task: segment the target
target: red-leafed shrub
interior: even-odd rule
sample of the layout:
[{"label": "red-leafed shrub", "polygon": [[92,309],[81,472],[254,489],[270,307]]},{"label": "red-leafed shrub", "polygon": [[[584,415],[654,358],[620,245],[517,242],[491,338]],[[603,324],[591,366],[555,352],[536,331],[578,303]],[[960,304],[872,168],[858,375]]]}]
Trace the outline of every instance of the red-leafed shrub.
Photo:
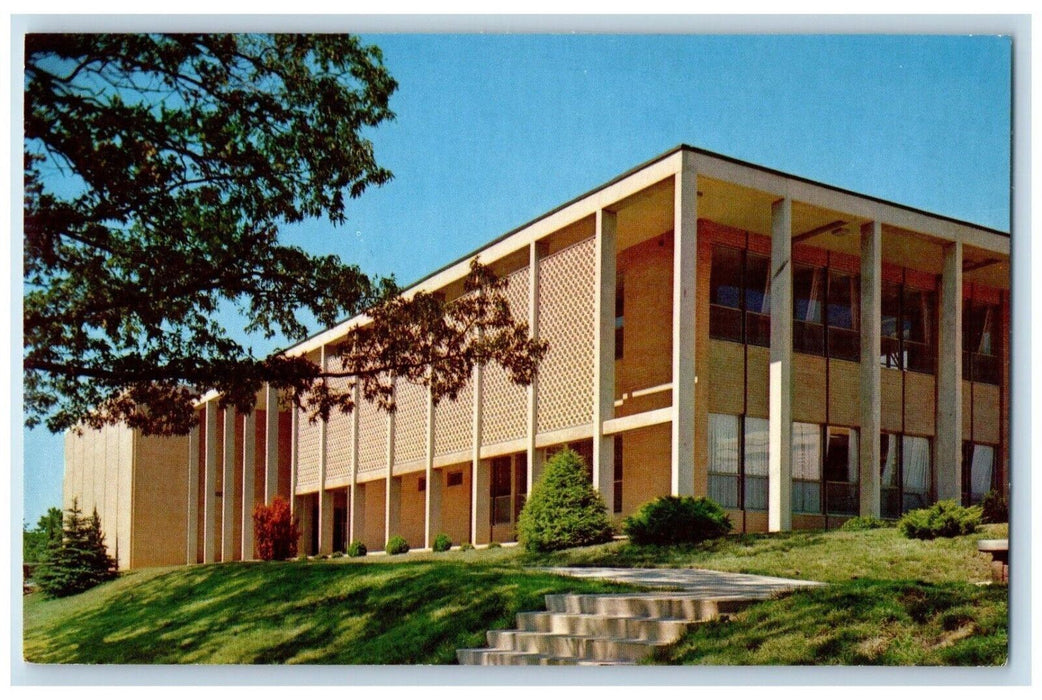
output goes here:
[{"label": "red-leafed shrub", "polygon": [[280,497],[276,497],[270,505],[258,504],[253,513],[255,541],[259,557],[264,561],[290,559],[297,555],[297,543],[300,536],[297,520],[291,515],[289,503]]}]

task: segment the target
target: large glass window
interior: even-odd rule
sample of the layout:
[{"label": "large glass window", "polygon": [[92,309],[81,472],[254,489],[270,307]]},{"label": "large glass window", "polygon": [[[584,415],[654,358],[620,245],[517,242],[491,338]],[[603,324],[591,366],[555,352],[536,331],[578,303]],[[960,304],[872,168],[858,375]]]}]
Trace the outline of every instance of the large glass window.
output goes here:
[{"label": "large glass window", "polygon": [[888,518],[897,518],[904,512],[928,506],[930,502],[931,480],[931,444],[929,438],[885,433],[880,435],[881,455],[881,515]]},{"label": "large glass window", "polygon": [[624,304],[625,299],[623,278],[620,274],[617,281],[615,300],[615,345],[614,356],[616,360],[623,358],[624,352],[624,315],[625,311]]},{"label": "large glass window", "polygon": [[708,470],[709,482],[709,496],[725,508],[739,508],[739,416],[709,413],[709,438],[708,442],[709,458]]},{"label": "large glass window", "polygon": [[743,456],[744,478],[744,508],[751,510],[768,510],[768,487],[769,465],[768,455],[769,435],[769,423],[767,419],[750,417],[745,417],[744,422],[744,441]]},{"label": "large glass window", "polygon": [[515,469],[514,490],[515,494],[514,509],[514,521],[516,523],[525,504],[527,496],[528,462],[527,453],[521,453],[515,456]]},{"label": "large glass window", "polygon": [[622,504],[623,492],[623,467],[624,463],[623,454],[623,440],[621,435],[615,435],[614,440],[613,491],[613,513],[619,513],[623,512]]},{"label": "large glass window", "polygon": [[830,270],[828,277],[827,305],[826,312],[827,336],[827,351],[829,357],[858,362],[860,358],[860,299],[859,276],[837,270]]},{"label": "large glass window", "polygon": [[962,499],[964,506],[979,504],[987,492],[994,488],[994,462],[995,448],[990,445],[978,444],[967,441],[963,443],[962,468]]},{"label": "large glass window", "polygon": [[931,374],[936,372],[937,338],[937,293],[894,283],[882,283],[881,288],[881,366]]},{"label": "large glass window", "polygon": [[793,422],[792,429],[792,511],[799,513],[821,513],[821,479],[822,473],[821,426],[814,424]]},{"label": "large glass window", "polygon": [[881,288],[881,366],[889,368],[902,369],[903,365],[901,358],[900,339],[900,313],[901,289],[899,284],[883,282]]},{"label": "large glass window", "polygon": [[963,377],[967,380],[999,385],[1001,379],[1000,362],[1000,354],[1001,336],[998,331],[999,309],[998,304],[988,304],[970,300],[964,300],[963,313]]},{"label": "large glass window", "polygon": [[859,457],[858,432],[851,428],[828,426],[826,432],[824,470],[826,486],[825,492],[826,512],[839,515],[857,515],[860,510],[858,485],[859,481]]},{"label": "large glass window", "polygon": [[823,310],[825,289],[825,269],[803,265],[794,265],[793,273],[793,349],[798,352],[821,355],[825,351]]},{"label": "large glass window", "polygon": [[715,338],[763,346],[770,346],[770,296],[769,257],[723,245],[714,247],[710,279],[710,335]]},{"label": "large glass window", "polygon": [[511,516],[512,512],[511,501],[512,459],[508,456],[493,458],[491,465],[491,484],[492,518],[493,524],[508,524],[512,522]]}]

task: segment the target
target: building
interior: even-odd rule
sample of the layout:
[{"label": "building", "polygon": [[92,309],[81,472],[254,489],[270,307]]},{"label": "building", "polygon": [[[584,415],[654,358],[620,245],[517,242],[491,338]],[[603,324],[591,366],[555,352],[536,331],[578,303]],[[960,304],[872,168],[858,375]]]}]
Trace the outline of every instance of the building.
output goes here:
[{"label": "building", "polygon": [[[440,531],[458,542],[511,541],[518,513],[548,454],[567,444],[588,458],[593,483],[618,519],[661,494],[708,495],[727,507],[738,531],[833,527],[856,514],[890,517],[944,498],[975,502],[992,487],[1009,493],[1009,421],[1010,235],[818,183],[682,145],[501,237],[412,287],[456,295],[474,254],[507,279],[510,304],[551,347],[531,388],[513,386],[498,367],[480,368],[459,399],[432,405],[424,388],[400,382],[394,416],[363,403],[353,414],[315,423],[280,406],[274,392],[263,392],[252,415],[217,410],[215,396],[200,403],[200,421],[180,466],[155,477],[184,485],[156,510],[178,514],[185,527],[165,529],[189,562],[251,558],[253,551],[249,514],[254,503],[291,493],[308,553],[341,551],[355,538],[378,550],[390,535],[403,535],[412,547],[428,547]],[[356,317],[287,350],[327,363],[338,340],[362,319]]]}]

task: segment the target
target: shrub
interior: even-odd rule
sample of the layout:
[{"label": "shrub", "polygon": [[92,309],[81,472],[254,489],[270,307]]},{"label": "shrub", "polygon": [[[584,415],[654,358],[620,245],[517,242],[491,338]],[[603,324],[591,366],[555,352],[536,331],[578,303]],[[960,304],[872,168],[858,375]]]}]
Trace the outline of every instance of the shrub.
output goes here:
[{"label": "shrub", "polygon": [[357,539],[349,544],[347,551],[347,555],[350,557],[361,557],[366,556],[367,552],[366,545]]},{"label": "shrub", "polygon": [[289,503],[277,495],[270,505],[259,504],[254,508],[253,516],[255,539],[258,555],[264,561],[291,559],[297,555],[300,535],[297,519],[291,515]]},{"label": "shrub", "polygon": [[444,552],[450,549],[452,544],[450,536],[446,533],[439,533],[436,537],[432,545],[433,552]]},{"label": "shrub", "polygon": [[488,549],[502,548],[502,544],[496,541],[491,541],[487,546]]},{"label": "shrub", "polygon": [[856,516],[844,522],[840,529],[847,531],[856,531],[892,527],[893,523],[882,519],[870,516]]},{"label": "shrub", "polygon": [[460,548],[461,551],[467,551],[474,550],[474,545],[469,542],[463,542],[465,543],[461,543]]},{"label": "shrub", "polygon": [[586,465],[574,451],[565,448],[546,463],[542,476],[534,486],[519,518],[517,530],[520,543],[529,551],[550,551],[611,541],[613,531],[604,502],[589,481]]},{"label": "shrub", "polygon": [[331,559],[336,559],[343,558],[344,556],[344,552],[338,550],[338,551],[333,552],[330,556]]},{"label": "shrub", "polygon": [[409,551],[409,546],[406,540],[401,535],[395,535],[388,540],[385,547],[385,552],[389,555],[394,555],[406,553]]},{"label": "shrub", "polygon": [[686,543],[696,543],[722,536],[731,530],[732,526],[729,518],[719,504],[705,496],[701,498],[666,496],[644,504],[637,512],[624,520],[624,531],[635,545],[672,545]]},{"label": "shrub", "polygon": [[117,562],[107,553],[99,515],[96,508],[88,519],[84,517],[75,498],[72,505],[66,512],[61,534],[49,540],[43,561],[34,574],[34,579],[49,597],[63,597],[79,593],[117,576]]},{"label": "shrub", "polygon": [[979,506],[963,507],[952,500],[938,502],[928,508],[910,511],[903,516],[898,523],[898,527],[907,538],[929,540],[939,537],[951,537],[974,533],[981,523],[982,510]]},{"label": "shrub", "polygon": [[999,492],[995,490],[991,490],[984,495],[981,502],[982,514],[982,523],[1003,523],[1008,522],[1009,518],[1008,506],[1006,498]]}]

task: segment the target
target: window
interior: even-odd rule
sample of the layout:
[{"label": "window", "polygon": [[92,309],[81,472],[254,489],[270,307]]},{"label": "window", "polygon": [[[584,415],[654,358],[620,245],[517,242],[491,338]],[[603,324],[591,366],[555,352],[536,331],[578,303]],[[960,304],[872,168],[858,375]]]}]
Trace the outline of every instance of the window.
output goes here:
[{"label": "window", "polygon": [[725,508],[739,508],[739,417],[734,415],[716,414],[710,413],[709,418],[709,438],[708,442],[709,458],[708,470],[709,480],[709,497]]},{"label": "window", "polygon": [[963,378],[967,380],[998,385],[1001,379],[1000,362],[1000,349],[1001,337],[998,331],[999,308],[998,304],[988,304],[968,299],[963,302]]},{"label": "window", "polygon": [[527,453],[520,453],[515,456],[515,472],[514,491],[515,495],[514,516],[514,522],[517,522],[521,511],[525,504],[527,496],[527,488],[528,462]]},{"label": "window", "polygon": [[860,512],[859,491],[859,453],[858,432],[851,428],[828,426],[826,432],[824,467],[825,483],[825,510],[827,514],[848,515],[856,515]]},{"label": "window", "polygon": [[994,458],[995,450],[993,446],[973,443],[966,440],[963,444],[962,461],[962,501],[965,506],[980,504],[984,495],[994,487]]},{"label": "window", "polygon": [[769,257],[727,246],[714,246],[710,279],[710,335],[715,338],[763,346],[770,346],[770,296]]},{"label": "window", "polygon": [[823,323],[824,277],[825,269],[798,264],[793,266],[793,351],[820,355],[824,355],[824,327]]},{"label": "window", "polygon": [[624,354],[624,283],[621,274],[617,281],[615,300],[615,354],[614,356],[616,360],[622,359]]},{"label": "window", "polygon": [[508,524],[512,522],[511,517],[512,513],[511,502],[512,459],[508,456],[494,458],[491,463],[491,492],[492,520],[493,524]]},{"label": "window", "polygon": [[762,418],[744,417],[744,428],[743,468],[744,474],[744,507],[748,510],[768,510],[768,487],[769,465],[768,453],[769,439],[769,420]]},{"label": "window", "polygon": [[446,474],[446,483],[447,487],[460,486],[463,484],[463,471],[453,471]]},{"label": "window", "polygon": [[821,446],[821,426],[814,424],[794,422],[792,426],[792,511],[799,513],[821,513],[821,477],[822,473]]},{"label": "window", "polygon": [[426,489],[426,476],[422,476],[418,478],[418,492],[424,492]]},{"label": "window", "polygon": [[930,461],[931,447],[929,438],[885,433],[880,435],[881,455],[881,514],[887,518],[897,518],[904,512],[928,506],[930,502],[931,476],[931,465]]},{"label": "window", "polygon": [[613,513],[623,513],[622,503],[623,493],[623,442],[621,434],[614,436],[613,495]]},{"label": "window", "polygon": [[915,289],[905,285],[883,282],[882,286],[881,313],[881,366],[930,374],[936,371],[937,337],[937,301],[935,292]]},{"label": "window", "polygon": [[838,270],[830,269],[828,275],[828,282],[826,315],[827,353],[829,357],[856,362],[860,361],[860,291],[859,276]]}]

